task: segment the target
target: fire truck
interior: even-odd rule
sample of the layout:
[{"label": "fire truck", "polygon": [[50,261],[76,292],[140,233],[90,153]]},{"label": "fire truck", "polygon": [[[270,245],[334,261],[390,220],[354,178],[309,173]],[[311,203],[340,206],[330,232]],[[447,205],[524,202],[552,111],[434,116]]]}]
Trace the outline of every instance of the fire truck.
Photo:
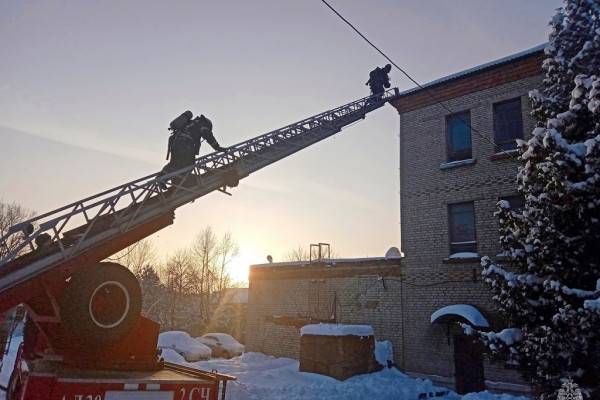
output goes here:
[{"label": "fire truck", "polygon": [[168,174],[151,174],[61,207],[10,227],[0,239],[0,313],[22,304],[28,312],[23,337],[7,389],[7,400],[216,400],[225,398],[227,382],[236,378],[213,371],[203,371],[165,362],[156,348],[160,325],[141,315],[141,290],[136,278],[127,268],[116,263],[103,261],[112,255],[172,224],[176,209],[216,190],[229,195],[228,188],[236,187],[240,180],[254,172],[339,132],[345,127],[364,118],[367,114],[399,96],[395,87],[381,94],[366,97],[239,143],[227,149],[197,158],[194,164]]}]

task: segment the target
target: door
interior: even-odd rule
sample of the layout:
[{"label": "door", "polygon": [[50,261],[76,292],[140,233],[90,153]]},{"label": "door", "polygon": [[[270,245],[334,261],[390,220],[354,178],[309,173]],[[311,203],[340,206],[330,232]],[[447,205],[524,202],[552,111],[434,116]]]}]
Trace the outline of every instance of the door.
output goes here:
[{"label": "door", "polygon": [[456,391],[460,394],[485,390],[485,382],[482,351],[482,346],[474,342],[471,337],[463,335],[454,335],[454,350],[455,372]]}]

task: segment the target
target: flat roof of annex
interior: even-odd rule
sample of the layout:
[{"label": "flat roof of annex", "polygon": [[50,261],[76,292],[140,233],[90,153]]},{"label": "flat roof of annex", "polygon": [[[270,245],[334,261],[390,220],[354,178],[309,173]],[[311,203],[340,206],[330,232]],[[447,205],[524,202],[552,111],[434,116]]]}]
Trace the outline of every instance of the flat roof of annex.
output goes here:
[{"label": "flat roof of annex", "polygon": [[542,74],[541,68],[546,44],[542,44],[529,49],[443,77],[417,87],[400,92],[399,97],[391,103],[400,114],[423,108],[434,104],[438,101],[444,101],[471,93],[529,77]]},{"label": "flat roof of annex", "polygon": [[298,279],[319,279],[349,277],[359,276],[367,273],[371,275],[376,274],[382,276],[400,276],[402,257],[371,257],[367,258],[345,258],[313,260],[313,262],[307,261],[284,262],[253,265],[250,266],[249,281],[259,280]]}]

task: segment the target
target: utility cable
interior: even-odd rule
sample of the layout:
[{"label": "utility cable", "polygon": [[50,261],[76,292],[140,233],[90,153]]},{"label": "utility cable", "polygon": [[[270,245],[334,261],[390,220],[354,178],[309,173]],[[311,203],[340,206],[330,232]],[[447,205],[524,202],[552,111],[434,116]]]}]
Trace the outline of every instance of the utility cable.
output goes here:
[{"label": "utility cable", "polygon": [[[403,74],[414,84],[425,92],[439,105],[449,113],[453,114],[454,112],[440,100],[426,87],[422,85],[396,63],[385,53],[373,43],[350,22],[325,0],[321,0],[327,7],[349,26],[363,39]],[[501,153],[515,159],[517,158],[514,153],[508,152],[504,150],[490,138],[476,129],[467,121],[457,115],[456,118],[457,118],[474,132],[494,146],[494,151],[499,149]]]},{"label": "utility cable", "polygon": [[120,255],[116,257],[108,257],[105,259],[114,262],[118,261],[128,256],[134,251],[141,241],[138,241],[127,250],[126,251],[125,253]]}]

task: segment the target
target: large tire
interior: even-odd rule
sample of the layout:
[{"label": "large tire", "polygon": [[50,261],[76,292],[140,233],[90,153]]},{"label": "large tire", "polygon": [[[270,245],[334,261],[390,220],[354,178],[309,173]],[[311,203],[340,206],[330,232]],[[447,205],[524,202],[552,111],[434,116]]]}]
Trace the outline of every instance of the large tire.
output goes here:
[{"label": "large tire", "polygon": [[130,333],[140,317],[142,299],[140,286],[134,274],[126,268],[116,263],[102,262],[93,267],[87,268],[72,276],[70,281],[61,299],[61,322],[66,333],[78,342],[96,348],[114,343]]}]

